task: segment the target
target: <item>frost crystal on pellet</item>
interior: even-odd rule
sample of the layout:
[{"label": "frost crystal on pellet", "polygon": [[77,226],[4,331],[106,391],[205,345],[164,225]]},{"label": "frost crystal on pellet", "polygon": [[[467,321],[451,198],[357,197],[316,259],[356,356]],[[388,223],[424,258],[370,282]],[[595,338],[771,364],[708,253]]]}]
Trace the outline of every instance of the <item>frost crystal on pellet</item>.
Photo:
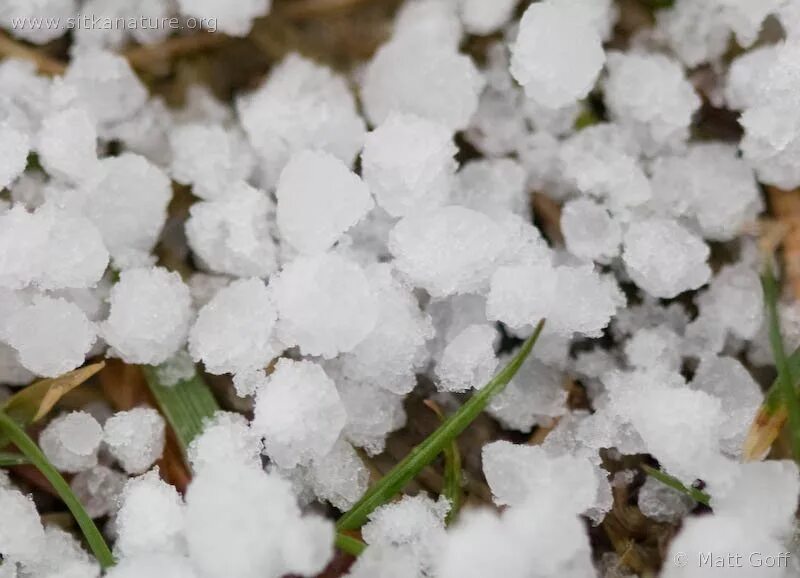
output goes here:
[{"label": "frost crystal on pellet", "polygon": [[[214,467],[197,473],[186,494],[186,535],[189,553],[193,562],[203,568],[204,574],[210,578],[277,578],[300,570],[308,576],[321,571],[332,555],[333,523],[310,516],[302,517],[288,482],[277,475],[241,467]],[[308,548],[295,557],[298,543],[307,544]]]},{"label": "frost crystal on pellet", "polygon": [[47,377],[54,377],[81,365],[96,339],[96,329],[78,306],[61,298],[52,298],[40,295],[35,297],[30,304],[22,306],[6,318],[4,332],[7,343],[17,350],[20,362],[25,368],[39,375]]},{"label": "frost crystal on pellet", "polygon": [[498,363],[494,348],[494,343],[498,336],[497,331],[489,325],[471,325],[455,337],[444,349],[436,365],[435,371],[438,378],[437,388],[442,391],[462,392],[472,388],[480,388],[489,380],[494,373]]},{"label": "frost crystal on pellet", "polygon": [[744,367],[736,359],[728,357],[710,357],[701,360],[693,379],[689,384],[690,388],[703,392],[720,399],[725,418],[720,427],[719,433],[721,448],[727,454],[736,459],[740,458],[745,437],[755,417],[763,398],[758,385]]},{"label": "frost crystal on pellet", "polygon": [[444,519],[450,507],[449,501],[442,498],[435,501],[423,494],[415,496],[405,496],[398,502],[381,506],[369,515],[369,521],[362,529],[365,541],[370,545],[370,549],[379,549],[400,554],[411,567],[406,570],[412,575],[432,575],[434,566],[445,537]]},{"label": "frost crystal on pellet", "polygon": [[261,468],[261,461],[260,456],[262,448],[261,438],[250,428],[246,419],[239,414],[227,412],[217,412],[204,426],[203,432],[193,440],[188,449],[188,458],[195,472],[224,464],[257,468]]},{"label": "frost crystal on pellet", "polygon": [[736,147],[722,144],[699,144],[691,146],[685,156],[661,157],[654,162],[652,170],[653,204],[676,217],[686,216],[696,221],[705,238],[717,240],[729,240],[740,234],[745,224],[754,221],[763,208],[760,192],[752,170],[737,154]]},{"label": "frost crystal on pellet", "polygon": [[0,123],[0,160],[0,186],[7,187],[22,174],[26,167],[28,155],[31,145],[29,136],[25,133],[5,123]]},{"label": "frost crystal on pellet", "polygon": [[157,410],[141,407],[126,411],[119,412],[107,420],[104,426],[104,441],[112,456],[117,459],[127,472],[133,474],[140,474],[149,469],[162,454],[165,443],[165,422]]},{"label": "frost crystal on pellet", "polygon": [[24,562],[34,562],[41,552],[45,545],[45,533],[32,499],[15,489],[0,486],[0,506],[7,522],[0,526],[0,551],[5,559]]},{"label": "frost crystal on pellet", "polygon": [[252,425],[254,431],[264,438],[265,453],[281,467],[290,468],[324,456],[332,449],[344,426],[346,418],[345,409],[333,382],[319,365],[306,361],[296,362],[283,358],[277,364],[267,383],[257,392],[254,419]]},{"label": "frost crystal on pellet", "polygon": [[335,507],[342,511],[346,511],[353,506],[366,491],[369,483],[369,471],[366,466],[351,445],[340,439],[327,454],[311,461],[310,465],[305,470],[304,475],[305,479],[318,499],[328,501]]},{"label": "frost crystal on pellet", "polygon": [[453,158],[457,150],[452,140],[452,133],[445,127],[435,122],[409,114],[391,113],[378,127],[367,135],[362,156],[362,168],[364,179],[375,196],[377,203],[392,216],[398,217],[435,208],[445,203],[452,186],[456,164]]},{"label": "frost crystal on pellet", "polygon": [[525,89],[528,98],[547,108],[560,108],[586,96],[591,89],[603,65],[605,58],[598,31],[587,22],[576,16],[577,12],[562,2],[549,0],[532,4],[524,13],[520,22],[518,35],[512,47],[511,72],[514,77]]},{"label": "frost crystal on pellet", "polygon": [[64,472],[75,473],[89,469],[97,465],[97,453],[101,443],[103,434],[100,424],[88,413],[79,411],[63,415],[50,422],[40,435],[39,442],[43,452],[56,468]]},{"label": "frost crystal on pellet", "polygon": [[711,272],[706,262],[710,252],[708,246],[696,235],[675,221],[667,219],[650,219],[633,222],[624,235],[623,259],[628,273],[636,284],[653,296],[665,298],[671,298],[685,291],[698,288],[708,282]]},{"label": "frost crystal on pellet", "polygon": [[74,182],[84,180],[88,174],[96,168],[97,160],[96,141],[97,137],[95,125],[89,114],[81,108],[68,108],[45,117],[37,137],[36,149],[43,167],[52,175]]},{"label": "frost crystal on pellet", "polygon": [[263,192],[243,182],[230,185],[230,191],[222,199],[196,203],[190,208],[190,216],[186,224],[186,233],[190,248],[207,268],[215,272],[244,277],[266,277],[277,269],[277,247],[272,235],[272,217],[274,209],[271,199]]},{"label": "frost crystal on pellet", "polygon": [[565,376],[559,371],[550,367],[531,357],[522,366],[517,374],[502,391],[491,400],[487,411],[506,428],[528,432],[537,424],[548,425],[552,418],[566,414],[566,405],[567,393],[563,386]]},{"label": "frost crystal on pellet", "polygon": [[212,200],[224,197],[232,191],[231,183],[247,179],[253,171],[255,159],[242,131],[232,128],[226,128],[220,125],[199,123],[190,123],[175,128],[169,135],[169,143],[172,156],[170,171],[177,182],[192,185],[192,193],[206,200]]},{"label": "frost crystal on pellet", "polygon": [[603,263],[608,262],[619,254],[622,237],[622,231],[620,225],[604,207],[587,199],[570,200],[562,206],[561,219],[561,228],[567,248],[574,256],[587,260],[592,260]]},{"label": "frost crystal on pellet", "polygon": [[125,58],[111,52],[92,49],[76,53],[66,71],[64,77],[65,82],[75,89],[97,122],[103,124],[112,124],[129,118],[144,105],[147,98],[146,88],[136,76]]},{"label": "frost crystal on pellet", "polygon": [[70,483],[71,489],[84,507],[88,515],[92,518],[99,518],[116,512],[118,505],[118,499],[128,479],[126,475],[102,465],[98,465],[90,469],[79,473],[73,477]]},{"label": "frost crystal on pellet", "polygon": [[306,254],[323,252],[330,248],[346,230],[356,224],[374,205],[368,186],[340,160],[328,153],[317,151],[302,151],[292,156],[280,175],[276,190],[277,204],[277,224],[282,238],[300,252]]},{"label": "frost crystal on pellet", "polygon": [[463,165],[457,176],[457,187],[452,191],[451,203],[467,207],[492,216],[503,215],[506,211],[522,216],[526,215],[528,200],[525,184],[526,176],[524,168],[516,161],[504,158],[472,161]]},{"label": "frost crystal on pellet", "polygon": [[170,181],[162,171],[139,155],[124,153],[115,157],[107,157],[100,161],[98,170],[74,194],[65,195],[64,202],[83,212],[94,224],[100,232],[107,248],[118,267],[125,268],[147,264],[150,258],[149,254],[156,242],[166,220],[168,203],[171,197]]},{"label": "frost crystal on pellet", "polygon": [[342,373],[349,379],[368,383],[396,394],[407,394],[416,384],[416,371],[422,369],[427,361],[426,341],[434,336],[434,330],[429,317],[421,312],[416,298],[409,288],[397,280],[390,266],[376,263],[365,271],[377,299],[378,311],[374,329],[351,351],[340,356]]},{"label": "frost crystal on pellet", "polygon": [[376,323],[378,312],[377,296],[363,270],[359,265],[335,253],[328,253],[314,256],[299,257],[287,265],[273,281],[271,285],[279,314],[278,337],[288,345],[297,345],[304,354],[331,358],[342,352],[352,351],[372,330]]},{"label": "frost crystal on pellet", "polygon": [[220,290],[199,312],[196,321],[189,334],[189,350],[195,361],[202,361],[207,371],[217,374],[258,369],[264,366],[278,353],[273,340],[273,332],[277,317],[277,312],[269,291],[261,279],[241,279]]},{"label": "frost crystal on pellet", "polygon": [[601,123],[584,129],[564,141],[558,153],[558,159],[562,172],[562,177],[581,192],[607,201],[608,206],[613,210],[637,206],[647,202],[652,196],[651,186],[638,161],[639,148],[627,131],[615,124]]},{"label": "frost crystal on pellet", "polygon": [[374,125],[382,124],[392,112],[412,114],[437,122],[454,131],[466,128],[478,105],[478,96],[484,84],[479,72],[470,58],[457,52],[454,47],[411,34],[397,36],[379,48],[366,68],[362,83],[361,94],[368,120]]},{"label": "frost crystal on pellet", "polygon": [[185,548],[183,540],[184,524],[184,505],[181,497],[175,488],[160,479],[157,468],[139,477],[128,481],[120,497],[120,508],[117,514],[116,521],[118,536],[115,546],[119,556],[128,557],[156,552],[182,552]]},{"label": "frost crystal on pellet", "polygon": [[110,313],[108,318],[101,326],[101,334],[113,349],[115,354],[130,363],[158,364],[167,360],[184,344],[193,315],[188,287],[181,280],[177,273],[171,273],[161,268],[133,269],[122,272],[118,283],[112,288],[110,296]]},{"label": "frost crystal on pellet", "polygon": [[686,140],[693,113],[700,107],[700,99],[695,93],[679,64],[662,55],[612,52],[608,57],[609,75],[605,83],[604,98],[612,118],[631,131],[646,152],[651,153],[661,150],[679,148]]},{"label": "frost crystal on pellet", "polygon": [[366,383],[348,380],[329,371],[336,381],[338,391],[347,415],[347,419],[343,433],[345,438],[356,446],[364,448],[369,455],[381,454],[385,446],[385,439],[388,434],[399,429],[406,424],[406,416],[403,404],[403,396],[391,393],[370,383]]},{"label": "frost crystal on pellet", "polygon": [[406,217],[395,226],[390,235],[389,248],[395,258],[395,266],[417,286],[423,288],[436,297],[479,291],[484,287],[506,241],[505,232],[490,218],[476,211],[456,206],[450,206]]},{"label": "frost crystal on pellet", "polygon": [[309,148],[320,149],[332,154],[348,165],[352,163],[363,142],[365,130],[364,122],[356,112],[355,100],[344,79],[326,68],[303,58],[296,54],[291,54],[273,69],[269,77],[255,92],[237,99],[237,109],[241,123],[252,145],[260,157],[269,184],[274,184],[291,154]]}]

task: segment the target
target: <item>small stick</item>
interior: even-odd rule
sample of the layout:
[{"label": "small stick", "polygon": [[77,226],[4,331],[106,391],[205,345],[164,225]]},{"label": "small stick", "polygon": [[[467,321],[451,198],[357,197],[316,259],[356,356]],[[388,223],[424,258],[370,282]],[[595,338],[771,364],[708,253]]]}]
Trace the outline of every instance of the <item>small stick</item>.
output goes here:
[{"label": "small stick", "polygon": [[18,58],[28,60],[35,63],[40,73],[48,75],[62,75],[66,67],[66,64],[41,52],[41,51],[28,46],[13,39],[3,32],[0,32],[0,56],[7,58]]},{"label": "small stick", "polygon": [[158,43],[135,46],[126,50],[122,54],[128,61],[133,68],[140,69],[159,61],[170,60],[175,57],[205,50],[218,46],[227,40],[226,35],[206,32],[184,36],[175,36]]},{"label": "small stick", "polygon": [[356,7],[361,4],[375,0],[298,0],[286,6],[281,10],[281,14],[292,20],[305,20],[335,12],[345,11]]}]

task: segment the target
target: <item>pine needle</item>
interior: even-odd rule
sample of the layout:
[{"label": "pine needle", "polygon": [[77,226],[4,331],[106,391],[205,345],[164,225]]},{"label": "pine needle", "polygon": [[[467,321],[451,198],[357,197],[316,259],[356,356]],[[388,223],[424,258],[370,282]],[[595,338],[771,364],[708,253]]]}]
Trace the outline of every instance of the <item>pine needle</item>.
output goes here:
[{"label": "pine needle", "polygon": [[710,506],[710,496],[706,493],[696,488],[686,486],[678,479],[662,471],[642,463],[642,469],[650,476],[667,486],[691,498],[697,502],[707,506]]},{"label": "pine needle", "polygon": [[785,405],[790,429],[790,437],[793,454],[796,461],[800,462],[800,401],[795,390],[796,377],[797,373],[788,361],[781,333],[779,316],[777,306],[779,291],[778,284],[773,271],[772,265],[769,261],[764,268],[761,279],[768,316],[768,329],[770,342],[778,374],[778,382],[782,399]]},{"label": "pine needle", "polygon": [[340,518],[337,523],[337,530],[353,530],[362,526],[370,513],[390,500],[426,466],[430,464],[485,408],[493,396],[503,390],[527,358],[543,329],[544,320],[540,320],[532,336],[527,339],[513,359],[481,389],[474,394],[464,405],[394,467],[376,484],[370,488],[354,507]]},{"label": "pine needle", "polygon": [[0,410],[0,429],[43,475],[53,487],[59,496],[68,507],[82,531],[88,544],[103,569],[108,568],[114,565],[114,558],[102,535],[66,482],[59,472],[53,467],[36,444],[14,420],[4,412]]},{"label": "pine needle", "polygon": [[202,432],[206,420],[214,415],[220,408],[209,387],[196,371],[193,376],[174,385],[168,386],[161,384],[156,367],[148,366],[142,368],[148,385],[161,411],[174,431],[184,456],[192,440]]}]

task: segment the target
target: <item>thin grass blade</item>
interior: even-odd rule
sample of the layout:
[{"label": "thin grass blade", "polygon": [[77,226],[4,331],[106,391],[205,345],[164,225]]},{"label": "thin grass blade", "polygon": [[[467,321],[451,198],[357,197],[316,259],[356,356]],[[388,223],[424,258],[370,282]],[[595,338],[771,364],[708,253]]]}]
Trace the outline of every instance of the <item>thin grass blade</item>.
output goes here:
[{"label": "thin grass blade", "polygon": [[335,546],[342,551],[355,557],[359,556],[367,547],[364,542],[347,534],[341,532],[337,532],[335,538]]},{"label": "thin grass blade", "polygon": [[62,476],[50,463],[34,441],[28,436],[18,423],[4,412],[0,410],[0,429],[11,441],[45,477],[55,490],[71,512],[82,531],[88,544],[103,569],[114,566],[114,558],[102,535]]},{"label": "thin grass blade", "polygon": [[781,396],[786,408],[790,430],[790,437],[793,454],[796,461],[800,462],[800,401],[795,390],[796,377],[797,373],[789,362],[786,353],[780,327],[780,320],[777,307],[779,292],[778,284],[773,271],[772,265],[769,261],[764,267],[761,279],[768,319],[768,330],[770,343],[779,377],[778,382]]},{"label": "thin grass blade", "polygon": [[22,454],[9,452],[0,452],[0,467],[10,467],[22,465],[27,465],[31,463],[29,459]]},{"label": "thin grass blade", "polygon": [[[444,447],[443,451],[445,463],[444,466],[444,483],[442,494],[447,498],[450,503],[450,508],[447,514],[445,521],[448,525],[456,519],[460,510],[463,499],[461,456],[456,437],[451,442]],[[433,400],[427,400],[423,403],[428,407],[444,422],[446,418],[440,407]]]},{"label": "thin grass blade", "polygon": [[204,421],[214,415],[220,408],[208,385],[196,371],[192,377],[169,386],[163,385],[159,379],[157,367],[147,366],[142,368],[149,388],[161,411],[172,428],[184,454],[192,440],[202,432]]},{"label": "thin grass blade", "polygon": [[710,506],[710,496],[706,493],[696,488],[686,486],[678,479],[662,471],[647,465],[643,464],[642,467],[646,474],[652,477],[667,486],[688,496],[697,502],[707,506]]},{"label": "thin grass blade", "polygon": [[501,391],[514,376],[527,358],[543,329],[544,320],[540,320],[533,334],[525,341],[516,355],[497,375],[471,397],[464,405],[425,440],[412,451],[377,483],[371,487],[353,508],[341,517],[337,523],[337,528],[341,530],[353,530],[359,528],[367,519],[368,514],[391,499],[426,466],[430,464],[444,448],[470,424],[485,408],[493,396]]}]

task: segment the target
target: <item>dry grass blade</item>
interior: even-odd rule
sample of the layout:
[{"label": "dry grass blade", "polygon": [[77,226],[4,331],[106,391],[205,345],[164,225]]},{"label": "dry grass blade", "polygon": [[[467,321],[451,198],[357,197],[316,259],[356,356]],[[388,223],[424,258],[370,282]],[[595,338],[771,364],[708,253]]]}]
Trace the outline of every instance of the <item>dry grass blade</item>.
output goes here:
[{"label": "dry grass blade", "polygon": [[2,410],[19,424],[24,427],[41,419],[50,412],[57,402],[67,393],[80,385],[99,372],[105,365],[104,361],[82,367],[55,378],[43,379],[21,390],[14,395],[2,406]]}]

